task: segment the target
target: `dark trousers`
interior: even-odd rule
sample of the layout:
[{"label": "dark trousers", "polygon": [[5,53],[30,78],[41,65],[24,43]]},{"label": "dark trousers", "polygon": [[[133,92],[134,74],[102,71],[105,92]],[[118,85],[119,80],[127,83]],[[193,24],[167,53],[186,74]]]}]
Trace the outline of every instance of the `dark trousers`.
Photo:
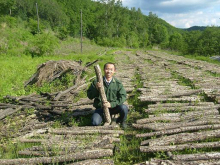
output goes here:
[{"label": "dark trousers", "polygon": [[[128,111],[128,107],[126,105],[122,104],[123,105],[119,105],[113,108],[109,108],[110,115],[114,114],[118,114],[119,113],[120,115],[116,122],[120,123],[125,121],[127,118]],[[92,117],[92,124],[93,126],[97,126],[101,124],[103,120],[104,115],[103,113],[103,109],[101,108],[97,109],[96,109]]]}]

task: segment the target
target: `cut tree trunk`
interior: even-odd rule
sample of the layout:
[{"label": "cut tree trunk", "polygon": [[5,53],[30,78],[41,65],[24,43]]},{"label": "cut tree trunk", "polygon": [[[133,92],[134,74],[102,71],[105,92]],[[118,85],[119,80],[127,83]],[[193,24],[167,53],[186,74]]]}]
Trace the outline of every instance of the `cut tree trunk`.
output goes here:
[{"label": "cut tree trunk", "polygon": [[212,106],[215,104],[212,102],[197,102],[199,103],[195,102],[191,102],[187,103],[160,103],[148,105],[149,108],[158,108],[173,107],[178,107],[193,106]]},{"label": "cut tree trunk", "polygon": [[77,152],[77,153],[68,154],[60,156],[46,157],[26,158],[10,159],[0,159],[0,164],[2,165],[6,165],[11,164],[9,165],[26,164],[34,164],[55,163],[72,161],[90,159],[96,159],[98,158],[111,156],[113,155],[113,151],[110,149],[100,149],[96,150],[93,150]]},{"label": "cut tree trunk", "polygon": [[218,152],[210,152],[212,153],[207,153],[191,154],[175,155],[172,156],[172,159],[176,160],[189,161],[204,160],[216,159],[220,159],[220,153]]},{"label": "cut tree trunk", "polygon": [[161,130],[166,130],[173,129],[181,127],[192,126],[206,125],[213,124],[220,124],[220,121],[217,119],[210,120],[208,119],[209,120],[203,119],[205,120],[199,120],[191,122],[187,121],[173,123],[155,123],[141,124],[143,125],[139,124],[134,124],[132,125],[136,128],[142,128],[154,130],[158,131]]},{"label": "cut tree trunk", "polygon": [[171,144],[182,144],[187,142],[191,142],[204,140],[209,138],[220,137],[220,130],[218,129],[219,130],[204,131],[200,132],[188,133],[183,133],[167,136],[166,136],[159,138],[146,140],[141,142],[141,145],[144,145],[149,144],[149,146],[163,146]]},{"label": "cut tree trunk", "polygon": [[194,106],[178,107],[171,107],[155,108],[149,108],[145,110],[146,113],[150,113],[167,112],[167,111],[172,112],[190,111],[208,110],[213,109],[218,109],[220,106],[218,105],[216,106]]},{"label": "cut tree trunk", "polygon": [[114,165],[114,160],[108,159],[93,159],[89,160],[81,161],[75,163],[67,164],[68,165]]},{"label": "cut tree trunk", "polygon": [[16,109],[10,108],[8,108],[4,110],[0,113],[0,120],[3,119],[8,116],[13,114],[14,113],[15,113],[22,109],[21,107],[17,107]]},{"label": "cut tree trunk", "polygon": [[[103,103],[107,102],[106,93],[105,95],[103,80],[102,73],[100,68],[99,65],[95,65],[97,66],[94,66],[96,74],[97,79],[97,83],[98,82],[101,84],[101,88],[100,86],[99,90],[101,97],[102,103]],[[111,118],[110,113],[108,107],[103,107],[104,113],[105,118],[106,122],[104,125],[110,125],[111,121]]]},{"label": "cut tree trunk", "polygon": [[170,160],[164,160],[154,159],[149,160],[151,161],[147,161],[143,163],[139,164],[140,165],[216,165],[220,164],[220,160],[209,160],[193,161],[186,161]]},{"label": "cut tree trunk", "polygon": [[140,146],[140,151],[143,152],[151,152],[168,151],[178,151],[188,149],[192,149],[209,148],[219,148],[220,146],[220,142],[207,142],[205,143],[190,143],[186,144],[176,145],[168,146],[170,145],[164,146]]},{"label": "cut tree trunk", "polygon": [[124,131],[122,130],[102,130],[102,129],[100,130],[96,129],[92,130],[71,130],[59,129],[61,130],[55,129],[49,129],[48,131],[49,133],[58,134],[67,134],[76,135],[91,134],[98,134],[96,133],[103,134],[124,134]]},{"label": "cut tree trunk", "polygon": [[[159,121],[164,121],[175,122],[179,122],[185,120],[189,119],[188,118],[188,116],[186,119],[183,117],[166,116],[158,116],[160,117],[155,116],[157,117],[152,117],[148,118],[140,119],[136,121],[137,124],[141,124],[152,123]],[[205,119],[209,119],[211,120],[216,119],[220,119],[220,115],[207,115],[205,116],[199,119],[202,119],[200,120]],[[193,120],[193,118],[188,121],[198,120],[198,117],[194,118]]]},{"label": "cut tree trunk", "polygon": [[178,133],[190,131],[196,131],[208,129],[220,129],[220,124],[216,124],[212,125],[206,125],[196,126],[180,127],[175,129],[165,130],[158,131],[154,132],[139,134],[136,134],[136,137],[142,138],[143,137],[150,137],[155,136],[168,135]]}]

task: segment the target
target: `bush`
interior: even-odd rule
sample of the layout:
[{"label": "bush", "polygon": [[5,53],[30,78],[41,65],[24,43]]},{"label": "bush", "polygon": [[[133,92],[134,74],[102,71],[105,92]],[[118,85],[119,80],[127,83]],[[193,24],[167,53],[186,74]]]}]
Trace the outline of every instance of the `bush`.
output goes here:
[{"label": "bush", "polygon": [[1,16],[0,19],[1,27],[4,23],[6,27],[8,27],[6,26],[13,28],[11,27],[16,27],[17,23],[17,22],[16,18],[9,16]]},{"label": "bush", "polygon": [[37,34],[35,35],[30,43],[29,47],[26,50],[26,54],[30,54],[33,57],[38,56],[42,56],[46,55],[51,54],[56,46],[58,46],[58,42],[59,40],[53,35],[49,33],[40,33],[42,34]]}]

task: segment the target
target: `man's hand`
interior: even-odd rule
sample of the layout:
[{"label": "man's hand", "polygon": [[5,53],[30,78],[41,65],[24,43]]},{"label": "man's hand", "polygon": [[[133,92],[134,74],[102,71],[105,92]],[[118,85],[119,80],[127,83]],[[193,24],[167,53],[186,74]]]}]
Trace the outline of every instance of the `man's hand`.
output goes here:
[{"label": "man's hand", "polygon": [[96,88],[99,89],[101,88],[101,83],[99,82],[96,83]]},{"label": "man's hand", "polygon": [[111,104],[109,102],[105,102],[104,104],[103,102],[103,107],[111,108]]}]

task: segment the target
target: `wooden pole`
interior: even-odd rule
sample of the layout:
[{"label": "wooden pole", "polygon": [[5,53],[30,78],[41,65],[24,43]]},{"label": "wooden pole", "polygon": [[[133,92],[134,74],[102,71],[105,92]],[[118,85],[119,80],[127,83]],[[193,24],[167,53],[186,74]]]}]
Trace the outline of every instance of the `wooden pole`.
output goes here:
[{"label": "wooden pole", "polygon": [[83,47],[82,43],[82,39],[83,35],[82,30],[82,8],[81,11],[81,54],[82,52]]},{"label": "wooden pole", "polygon": [[36,5],[36,9],[37,13],[38,25],[38,34],[40,30],[39,29],[39,20],[38,7],[37,2]]},{"label": "wooden pole", "polygon": [[[101,70],[99,66],[100,65],[95,65],[97,66],[94,66],[96,74],[97,80],[101,85],[101,87],[97,90],[99,90],[101,97],[101,99],[102,103],[107,102],[107,100],[104,89],[103,79]],[[104,115],[106,122],[104,125],[110,125],[111,121],[111,117],[109,111],[110,110],[106,107],[103,107]]]}]

